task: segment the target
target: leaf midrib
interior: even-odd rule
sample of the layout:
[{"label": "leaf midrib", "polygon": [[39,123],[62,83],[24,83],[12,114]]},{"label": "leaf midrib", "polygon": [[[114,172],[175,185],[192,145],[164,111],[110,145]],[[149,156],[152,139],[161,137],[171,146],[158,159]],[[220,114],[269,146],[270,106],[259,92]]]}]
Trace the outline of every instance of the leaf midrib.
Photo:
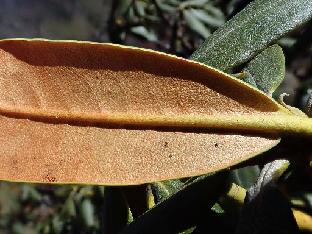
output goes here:
[{"label": "leaf midrib", "polygon": [[54,124],[56,123],[88,126],[109,127],[125,127],[151,128],[155,128],[159,127],[181,129],[197,132],[205,132],[213,130],[240,131],[255,133],[286,135],[303,135],[312,136],[312,120],[306,117],[302,117],[280,111],[276,112],[267,112],[247,114],[237,114],[195,115],[187,115],[183,114],[177,115],[160,115],[121,113],[91,113],[71,112],[51,111],[47,112],[41,111],[23,111],[5,109],[7,110],[0,109],[0,114],[10,118],[17,118],[26,119]]}]

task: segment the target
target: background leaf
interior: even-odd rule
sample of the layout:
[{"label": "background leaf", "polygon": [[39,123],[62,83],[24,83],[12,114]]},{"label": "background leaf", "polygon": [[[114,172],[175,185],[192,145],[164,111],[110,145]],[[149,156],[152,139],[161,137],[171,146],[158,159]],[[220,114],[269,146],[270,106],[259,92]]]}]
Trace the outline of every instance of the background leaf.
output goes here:
[{"label": "background leaf", "polygon": [[299,230],[292,212],[290,204],[279,189],[276,183],[279,178],[287,168],[290,163],[286,160],[277,160],[265,165],[255,185],[248,190],[246,199],[245,200],[245,205],[243,208],[237,228],[236,233],[264,233],[268,234],[279,233],[299,233]]},{"label": "background leaf", "polygon": [[191,227],[203,218],[203,213],[208,212],[219,196],[226,191],[229,185],[226,183],[228,172],[224,171],[215,174],[201,177],[196,180],[172,196],[157,205],[146,213],[130,224],[127,228],[123,230],[122,234],[159,233],[175,233]]},{"label": "background leaf", "polygon": [[[209,12],[206,11],[201,9],[190,9],[188,10],[192,13],[193,17],[195,17],[202,22],[206,24],[217,28],[224,24],[224,22],[223,18],[219,17],[219,18],[214,17],[208,14]],[[211,8],[210,6],[209,10]]]},{"label": "background leaf", "polygon": [[183,13],[184,17],[186,21],[186,22],[190,28],[192,30],[196,32],[204,38],[207,38],[210,34],[210,32],[201,21],[197,18],[193,12],[194,11],[188,10],[184,10]]},{"label": "background leaf", "polygon": [[282,36],[310,19],[312,15],[312,1],[302,0],[292,1],[294,0],[278,0],[274,1],[260,0],[255,0],[237,15],[227,22],[202,44],[200,48],[192,54],[191,59],[198,61],[227,72],[230,72],[238,66],[249,60],[271,43]]},{"label": "background leaf", "polygon": [[162,202],[174,194],[178,191],[182,189],[184,185],[184,183],[179,180],[171,180],[167,181],[160,181],[152,184],[151,187],[152,185],[153,194],[155,194],[155,197],[156,203]]}]

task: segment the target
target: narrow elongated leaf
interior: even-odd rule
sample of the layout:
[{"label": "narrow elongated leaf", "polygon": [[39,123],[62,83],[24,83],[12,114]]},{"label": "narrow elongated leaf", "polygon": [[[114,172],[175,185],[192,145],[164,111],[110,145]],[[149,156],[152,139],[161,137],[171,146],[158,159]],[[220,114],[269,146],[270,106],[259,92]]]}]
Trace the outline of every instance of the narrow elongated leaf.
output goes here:
[{"label": "narrow elongated leaf", "polygon": [[297,27],[311,18],[312,14],[312,1],[308,0],[277,0],[273,1],[263,0],[255,0],[239,13],[227,22],[210,37],[203,44],[190,58],[195,60],[228,72],[235,67],[249,60],[257,53],[262,50],[268,45],[286,33]]},{"label": "narrow elongated leaf", "polygon": [[185,20],[190,29],[194,31],[200,35],[204,38],[206,38],[210,35],[210,31],[209,30],[194,14],[191,10],[184,10],[183,13]]},{"label": "narrow elongated leaf", "polygon": [[161,53],[135,48],[107,44],[67,42],[57,42],[41,40],[2,40],[0,44],[0,169],[0,179],[6,180],[54,183],[83,183],[116,185],[135,184],[203,174],[225,168],[265,151],[277,144],[279,135],[286,133],[312,135],[312,124],[310,119],[295,116],[263,93],[226,74],[201,64]]},{"label": "narrow elongated leaf", "polygon": [[134,233],[139,234],[148,233],[152,234],[161,233],[179,233],[184,230],[192,227],[205,216],[221,194],[225,192],[229,187],[227,181],[228,171],[222,171],[213,175],[205,176],[195,179],[195,181],[186,186],[176,193],[158,204],[152,209],[148,211],[141,216],[124,229],[120,234],[132,234]]},{"label": "narrow elongated leaf", "polygon": [[190,7],[201,7],[208,3],[210,1],[208,0],[188,0],[183,2],[182,2],[180,6],[181,8]]},{"label": "narrow elongated leaf", "polygon": [[221,26],[224,22],[223,18],[217,18],[213,16],[209,15],[207,11],[200,9],[192,9],[192,8],[188,10],[194,15],[192,16],[198,18],[200,21],[212,27],[216,27],[217,28]]},{"label": "narrow elongated leaf", "polygon": [[157,36],[152,31],[148,31],[144,26],[136,26],[131,28],[131,32],[138,36],[139,36],[149,41],[157,41]]},{"label": "narrow elongated leaf", "polygon": [[156,182],[151,185],[155,195],[156,203],[162,202],[163,201],[174,194],[178,191],[182,189],[184,185],[184,183],[179,180],[170,180],[168,181]]}]

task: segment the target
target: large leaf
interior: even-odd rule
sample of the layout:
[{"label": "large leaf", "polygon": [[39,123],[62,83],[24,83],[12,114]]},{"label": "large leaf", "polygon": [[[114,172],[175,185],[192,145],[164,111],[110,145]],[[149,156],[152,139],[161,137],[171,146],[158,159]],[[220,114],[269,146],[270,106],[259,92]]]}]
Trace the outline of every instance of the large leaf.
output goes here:
[{"label": "large leaf", "polygon": [[247,159],[271,148],[279,142],[278,137],[283,134],[312,134],[312,121],[307,118],[295,116],[263,93],[226,74],[205,65],[161,53],[135,48],[107,44],[67,42],[63,41],[58,42],[39,40],[2,40],[0,44],[0,91],[0,133],[0,179],[4,180],[55,183],[83,183],[116,185],[135,184],[198,175],[222,169]]},{"label": "large leaf", "polygon": [[286,33],[292,30],[310,19],[312,15],[312,1],[308,0],[277,0],[273,1],[265,0],[255,0],[237,15],[227,22],[212,35],[202,45],[191,57],[191,59],[198,61],[217,68],[221,70],[229,72],[237,66],[249,60],[268,45]]}]

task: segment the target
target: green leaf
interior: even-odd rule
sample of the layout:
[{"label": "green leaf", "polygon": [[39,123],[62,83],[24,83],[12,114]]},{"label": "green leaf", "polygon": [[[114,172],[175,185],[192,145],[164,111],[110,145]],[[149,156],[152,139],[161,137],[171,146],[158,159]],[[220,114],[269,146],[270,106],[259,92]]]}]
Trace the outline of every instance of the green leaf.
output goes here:
[{"label": "green leaf", "polygon": [[176,10],[176,6],[169,5],[167,2],[163,2],[158,0],[155,0],[155,1],[157,5],[160,9],[161,10],[165,12],[174,12]]},{"label": "green leaf", "polygon": [[124,230],[121,232],[122,234],[143,233],[147,233],[151,234],[156,233],[175,233],[183,231],[194,226],[201,218],[204,213],[209,212],[211,208],[215,203],[221,194],[225,192],[229,186],[227,182],[228,173],[226,171],[222,171],[215,174],[207,176],[202,176],[192,182],[192,183],[169,198],[158,204],[152,209],[148,211],[133,222]]},{"label": "green leaf", "polygon": [[218,30],[210,37],[206,41],[198,50],[193,53],[191,59],[201,62],[227,72],[249,60],[271,43],[287,33],[310,19],[312,15],[312,1],[306,0],[278,0],[274,1],[262,0],[255,0]]},{"label": "green leaf", "polygon": [[285,76],[285,58],[281,47],[276,44],[266,49],[258,55],[248,64],[244,70],[247,74],[247,78],[245,81],[248,83],[252,84],[250,80],[247,79],[250,79],[255,83],[257,88],[265,92],[265,93],[272,94],[275,90],[282,82]]},{"label": "green leaf", "polygon": [[189,11],[199,20],[204,23],[212,27],[217,28],[224,24],[224,22],[223,18],[217,18],[210,15],[204,10],[200,9],[190,9]]},{"label": "green leaf", "polygon": [[80,206],[82,219],[86,227],[93,227],[95,225],[94,208],[93,204],[92,204],[90,199],[84,199],[81,204]]},{"label": "green leaf", "polygon": [[203,9],[210,15],[217,18],[222,19],[224,20],[225,18],[225,16],[222,10],[219,8],[209,4],[210,5],[206,5]]},{"label": "green leaf", "polygon": [[182,2],[179,0],[167,0],[168,4],[175,6],[177,6]]},{"label": "green leaf", "polygon": [[193,227],[189,228],[186,230],[178,234],[190,234],[194,232],[192,231],[194,231],[196,227]]},{"label": "green leaf", "polygon": [[21,207],[19,206],[22,205],[18,202],[19,198],[19,195],[21,192],[19,187],[15,185],[12,185],[9,183],[0,182],[0,192],[1,190],[0,197],[0,208],[1,206],[0,213],[1,216],[2,222],[5,217],[10,217],[10,216],[14,217],[19,211]]},{"label": "green leaf", "polygon": [[65,202],[64,206],[62,210],[62,212],[64,215],[65,216],[75,217],[77,213],[74,201],[72,197],[68,197],[66,201]]},{"label": "green leaf", "polygon": [[182,188],[184,184],[179,180],[170,180],[168,181],[162,181],[153,183],[151,186],[156,199],[156,203],[162,202],[163,201],[169,197],[174,194]]},{"label": "green leaf", "polygon": [[260,170],[258,166],[250,166],[246,167],[238,169],[231,171],[230,175],[231,179],[232,182],[245,188],[246,189],[247,189],[253,185],[257,180],[258,177],[260,173]]},{"label": "green leaf", "polygon": [[207,38],[210,34],[210,32],[208,28],[195,16],[191,10],[183,10],[184,18],[189,28],[200,35],[204,38]]},{"label": "green leaf", "polygon": [[117,8],[116,11],[120,13],[121,14],[125,14],[131,5],[132,1],[133,0],[122,0],[121,2],[120,0]]},{"label": "green leaf", "polygon": [[22,189],[21,199],[24,201],[28,200],[28,199],[33,201],[37,201],[37,202],[41,200],[42,198],[42,194],[41,194],[36,190],[35,186],[26,184],[21,185]]},{"label": "green leaf", "polygon": [[61,233],[62,230],[64,225],[64,219],[63,221],[59,215],[55,215],[52,219],[52,223],[51,223],[52,225],[53,233]]},{"label": "green leaf", "polygon": [[221,207],[219,203],[215,203],[211,209],[213,212],[221,214],[225,212],[224,211],[222,207]]},{"label": "green leaf", "polygon": [[157,37],[156,34],[151,31],[149,31],[143,26],[135,26],[137,27],[133,27],[130,29],[132,33],[149,41],[157,41]]},{"label": "green leaf", "polygon": [[202,7],[210,1],[211,0],[186,0],[188,1],[184,1],[180,4],[180,8],[193,7]]},{"label": "green leaf", "polygon": [[138,14],[138,16],[143,17],[146,15],[145,9],[146,7],[146,2],[140,1],[135,1],[134,4],[135,4],[134,6]]}]

